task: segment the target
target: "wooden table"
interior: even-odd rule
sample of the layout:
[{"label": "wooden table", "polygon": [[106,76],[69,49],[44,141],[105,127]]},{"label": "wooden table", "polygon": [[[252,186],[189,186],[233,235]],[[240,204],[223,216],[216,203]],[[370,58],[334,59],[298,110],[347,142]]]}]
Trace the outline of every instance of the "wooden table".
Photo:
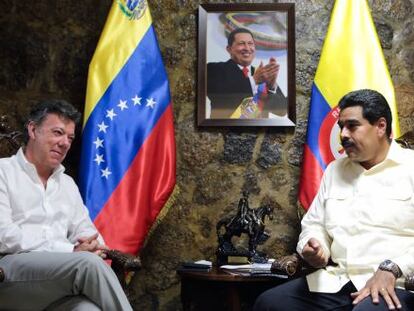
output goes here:
[{"label": "wooden table", "polygon": [[224,310],[239,311],[243,309],[249,310],[257,296],[265,290],[284,283],[287,279],[275,277],[257,277],[236,275],[225,273],[214,268],[209,272],[193,272],[178,270],[177,272],[181,279],[181,298],[184,311],[197,310],[197,311],[206,310],[216,310],[214,311]]}]

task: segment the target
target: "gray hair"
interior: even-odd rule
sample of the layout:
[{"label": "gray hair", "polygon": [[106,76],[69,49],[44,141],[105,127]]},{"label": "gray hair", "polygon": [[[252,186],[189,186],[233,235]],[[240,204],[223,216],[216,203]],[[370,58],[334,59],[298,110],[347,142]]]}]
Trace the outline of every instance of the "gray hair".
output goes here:
[{"label": "gray hair", "polygon": [[77,126],[81,116],[80,112],[75,109],[71,104],[64,100],[58,99],[50,99],[41,101],[30,111],[28,118],[26,122],[25,127],[23,138],[24,144],[27,144],[29,137],[27,127],[30,122],[33,122],[37,125],[41,125],[44,120],[48,114],[55,114],[62,118],[67,119],[73,121]]}]

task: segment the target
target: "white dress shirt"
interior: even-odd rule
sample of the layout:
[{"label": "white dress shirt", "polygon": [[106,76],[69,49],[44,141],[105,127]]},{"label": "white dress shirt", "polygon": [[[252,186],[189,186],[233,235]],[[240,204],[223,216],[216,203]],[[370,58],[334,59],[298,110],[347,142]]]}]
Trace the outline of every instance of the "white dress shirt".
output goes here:
[{"label": "white dress shirt", "polygon": [[[403,272],[403,276],[410,272],[414,271],[414,151],[402,148],[393,141],[385,160],[368,170],[364,169],[360,164],[353,162],[348,158],[343,158],[332,162],[325,171],[318,193],[302,221],[302,230],[296,250],[301,253],[303,248],[310,238],[315,238],[321,243],[326,255],[332,259],[338,266],[330,266],[319,270],[307,276],[307,280],[310,291],[334,293],[350,280],[358,290],[365,286],[366,282],[374,273],[382,261],[389,259],[396,263]],[[396,281],[399,287],[403,287],[403,277]]]},{"label": "white dress shirt", "polygon": [[[35,166],[27,161],[21,148],[17,154],[9,158],[0,159],[0,254],[15,253],[30,251],[72,252],[78,238],[90,236],[98,232],[89,217],[88,212],[82,201],[78,188],[72,178],[64,173],[64,168],[61,164],[49,178],[45,189],[38,175]],[[103,243],[101,236],[100,242]]]}]

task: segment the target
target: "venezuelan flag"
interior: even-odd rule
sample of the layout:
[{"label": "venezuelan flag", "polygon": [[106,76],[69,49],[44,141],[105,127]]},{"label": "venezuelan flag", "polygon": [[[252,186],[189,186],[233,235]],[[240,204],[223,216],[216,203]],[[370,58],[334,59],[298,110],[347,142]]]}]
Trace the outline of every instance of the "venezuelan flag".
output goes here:
[{"label": "venezuelan flag", "polygon": [[308,209],[316,194],[325,168],[332,160],[345,156],[340,144],[337,120],[339,116],[337,105],[340,99],[350,91],[367,88],[378,91],[388,100],[393,116],[392,130],[394,137],[398,137],[400,133],[393,85],[387,67],[367,2],[363,0],[336,0],[312,88],[307,136],[304,152],[299,192],[299,200],[304,208]]},{"label": "venezuelan flag", "polygon": [[89,69],[82,140],[80,175],[80,190],[91,217],[108,246],[133,254],[139,251],[152,224],[169,197],[174,188],[176,176],[176,164],[172,106],[169,89],[169,85],[153,26],[148,4],[143,0],[126,1],[114,0]]}]

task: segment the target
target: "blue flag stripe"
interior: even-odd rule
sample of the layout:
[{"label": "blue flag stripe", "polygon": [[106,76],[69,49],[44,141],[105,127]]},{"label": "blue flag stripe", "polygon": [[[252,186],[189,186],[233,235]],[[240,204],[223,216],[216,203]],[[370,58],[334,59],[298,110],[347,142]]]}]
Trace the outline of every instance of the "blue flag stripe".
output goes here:
[{"label": "blue flag stripe", "polygon": [[309,115],[309,120],[307,136],[307,143],[312,152],[319,163],[322,169],[325,170],[326,164],[323,160],[320,153],[319,142],[319,136],[321,125],[325,118],[331,110],[331,108],[319,90],[316,84],[313,82],[311,96],[311,101]]}]

